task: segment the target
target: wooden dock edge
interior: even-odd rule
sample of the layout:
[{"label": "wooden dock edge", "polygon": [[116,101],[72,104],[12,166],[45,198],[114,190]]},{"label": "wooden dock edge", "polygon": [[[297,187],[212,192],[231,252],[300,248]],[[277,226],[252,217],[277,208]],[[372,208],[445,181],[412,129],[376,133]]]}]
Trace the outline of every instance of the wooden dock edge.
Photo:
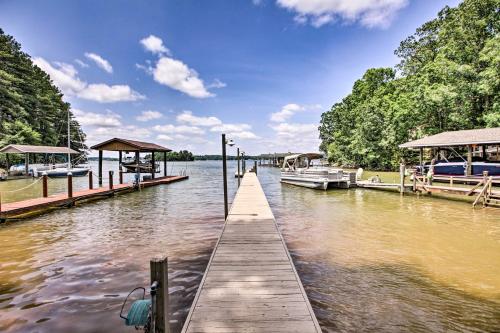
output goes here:
[{"label": "wooden dock edge", "polygon": [[[46,214],[58,209],[75,207],[78,204],[88,203],[108,198],[117,195],[121,195],[139,190],[131,184],[124,186],[116,185],[116,188],[99,191],[96,190],[95,192],[82,195],[78,195],[76,191],[71,199],[67,197],[59,199],[55,199],[54,201],[35,204],[28,207],[14,209],[7,211],[0,211],[0,223],[25,219]],[[190,178],[187,176],[171,176],[158,178],[154,180],[149,180],[140,184],[142,189],[160,185],[169,184]],[[52,197],[60,195],[61,194],[57,194]]]}]

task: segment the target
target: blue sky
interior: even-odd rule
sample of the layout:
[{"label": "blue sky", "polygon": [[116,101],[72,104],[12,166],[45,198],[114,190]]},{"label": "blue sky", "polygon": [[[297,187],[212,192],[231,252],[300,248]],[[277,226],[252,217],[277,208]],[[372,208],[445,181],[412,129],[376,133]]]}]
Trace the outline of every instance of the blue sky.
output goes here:
[{"label": "blue sky", "polygon": [[89,145],[115,136],[155,142],[177,150],[187,149],[200,154],[220,153],[220,133],[224,132],[249,154],[289,151],[318,151],[317,128],[321,113],[348,94],[354,82],[370,67],[394,66],[398,61],[393,52],[401,41],[423,23],[435,17],[444,5],[456,6],[460,1],[424,0],[231,0],[112,1],[0,0],[0,28],[16,38],[39,66],[50,74],[54,82],[62,91],[88,136]]}]

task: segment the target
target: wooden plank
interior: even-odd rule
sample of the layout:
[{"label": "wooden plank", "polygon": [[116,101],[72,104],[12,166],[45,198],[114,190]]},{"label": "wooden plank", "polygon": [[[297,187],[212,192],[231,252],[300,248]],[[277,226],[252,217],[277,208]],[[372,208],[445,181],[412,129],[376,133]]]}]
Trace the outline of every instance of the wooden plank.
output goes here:
[{"label": "wooden plank", "polygon": [[212,255],[183,328],[182,333],[195,332],[322,332],[301,283],[263,191],[254,173],[246,173],[239,188],[225,224]]}]

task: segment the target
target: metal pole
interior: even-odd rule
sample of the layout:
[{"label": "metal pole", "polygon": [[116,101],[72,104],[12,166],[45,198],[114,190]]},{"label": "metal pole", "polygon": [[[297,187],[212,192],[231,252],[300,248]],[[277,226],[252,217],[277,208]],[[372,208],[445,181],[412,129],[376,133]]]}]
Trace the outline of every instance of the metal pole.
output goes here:
[{"label": "metal pole", "polygon": [[255,160],[254,163],[254,171],[257,176],[257,160]]},{"label": "metal pole", "polygon": [[163,162],[164,170],[163,174],[164,172],[164,177],[168,176],[167,175],[167,152],[165,152],[164,151],[163,156],[164,161]]},{"label": "metal pole", "polygon": [[237,148],[237,172],[238,184],[238,188],[240,185],[240,155],[239,148]]},{"label": "metal pole", "polygon": [[102,173],[103,165],[102,167],[103,159],[103,151],[101,150],[99,150],[98,171],[98,182],[99,188],[102,184]]},{"label": "metal pole", "polygon": [[110,170],[109,173],[109,189],[113,189],[113,171]]},{"label": "metal pole", "polygon": [[89,170],[88,174],[89,178],[88,180],[89,182],[89,189],[92,190],[93,188],[93,175],[92,170]]},{"label": "metal pole", "polygon": [[227,218],[228,214],[228,205],[227,184],[227,175],[226,154],[226,139],[225,134],[221,135],[222,150],[222,154],[223,172],[223,181],[224,201],[224,210],[225,216],[224,214],[225,219]]}]

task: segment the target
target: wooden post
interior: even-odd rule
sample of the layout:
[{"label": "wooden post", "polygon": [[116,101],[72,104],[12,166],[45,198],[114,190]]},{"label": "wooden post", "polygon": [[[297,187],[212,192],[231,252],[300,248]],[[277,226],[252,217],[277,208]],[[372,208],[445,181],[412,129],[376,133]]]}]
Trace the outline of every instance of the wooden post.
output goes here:
[{"label": "wooden post", "polygon": [[238,185],[239,188],[240,184],[240,155],[239,148],[237,148],[237,175],[238,181],[237,179]]},{"label": "wooden post", "polygon": [[89,190],[92,190],[93,188],[93,174],[92,170],[89,170],[88,174],[89,180],[88,178],[89,186]]},{"label": "wooden post", "polygon": [[154,179],[155,177],[156,170],[155,166],[156,168],[155,161],[155,151],[152,151],[152,157],[151,161],[152,165],[151,178]]},{"label": "wooden post", "polygon": [[400,193],[404,193],[405,187],[404,188],[405,182],[405,164],[401,163],[400,166]]},{"label": "wooden post", "polygon": [[254,171],[257,176],[257,162],[255,159],[254,164]]},{"label": "wooden post", "polygon": [[101,150],[99,150],[98,171],[98,183],[100,187],[102,184],[102,175],[103,167],[102,169],[103,157],[103,151]]},{"label": "wooden post", "polygon": [[167,177],[167,152],[164,152],[163,155],[163,169],[164,169],[163,171],[164,177]]},{"label": "wooden post", "polygon": [[483,180],[484,184],[486,184],[488,179],[488,174],[490,173],[486,170],[484,171],[483,172]]},{"label": "wooden post", "polygon": [[470,176],[472,173],[472,147],[473,146],[469,145],[467,147],[467,161],[466,176]]},{"label": "wooden post", "polygon": [[122,169],[121,167],[122,163],[122,152],[123,151],[119,150],[119,158],[118,156],[119,164],[119,171],[123,170]]},{"label": "wooden post", "polygon": [[413,176],[413,189],[412,187],[413,192],[416,192],[417,188],[417,176],[416,171],[414,171]]},{"label": "wooden post", "polygon": [[29,153],[26,153],[25,156],[25,174],[28,175],[29,171]]},{"label": "wooden post", "polygon": [[48,197],[48,177],[46,173],[44,172],[42,176],[42,195],[44,198]]},{"label": "wooden post", "polygon": [[72,198],[73,196],[73,188],[72,177],[72,173],[70,172],[68,172],[67,177],[68,194],[68,198]]},{"label": "wooden post", "polygon": [[119,173],[119,184],[123,184],[123,172],[120,168]]},{"label": "wooden post", "polygon": [[482,158],[485,159],[487,158],[486,147],[485,145],[482,145]]},{"label": "wooden post", "polygon": [[140,182],[140,170],[139,165],[140,159],[140,155],[139,151],[136,151],[135,154],[135,159],[137,167],[136,168],[136,181],[138,185]]},{"label": "wooden post", "polygon": [[113,171],[110,170],[109,173],[109,189],[113,189]]},{"label": "wooden post", "polygon": [[6,158],[6,165],[7,175],[9,175],[10,164],[10,160],[9,155],[8,153],[5,154]]},{"label": "wooden post", "polygon": [[454,180],[453,176],[450,176],[450,186],[452,187],[453,186],[453,182]]},{"label": "wooden post", "polygon": [[169,320],[169,306],[168,283],[168,257],[160,257],[158,258],[152,258],[150,262],[151,285],[156,281],[158,283],[158,287],[156,291],[154,308],[155,310],[154,325],[155,329],[155,333],[170,333]]},{"label": "wooden post", "polygon": [[421,147],[419,151],[419,160],[421,175],[424,175],[425,174],[423,162],[423,148]]},{"label": "wooden post", "polygon": [[227,183],[227,175],[226,154],[226,139],[225,134],[221,135],[222,150],[222,154],[223,172],[223,181],[224,201],[224,218],[227,219],[228,213],[228,204]]}]

